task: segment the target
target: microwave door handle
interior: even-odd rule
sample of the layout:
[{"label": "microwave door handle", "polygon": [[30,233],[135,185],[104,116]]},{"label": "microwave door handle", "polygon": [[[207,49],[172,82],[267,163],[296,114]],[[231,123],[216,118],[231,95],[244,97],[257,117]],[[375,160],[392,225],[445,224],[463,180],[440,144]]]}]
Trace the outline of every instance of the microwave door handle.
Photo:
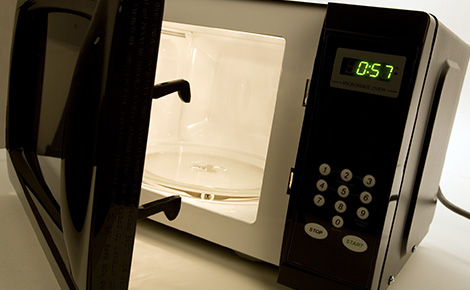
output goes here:
[{"label": "microwave door handle", "polygon": [[163,211],[168,220],[172,221],[178,216],[181,206],[181,196],[170,196],[165,198],[144,204],[139,207],[138,215],[138,219],[141,220]]},{"label": "microwave door handle", "polygon": [[190,85],[189,82],[183,79],[175,80],[158,84],[154,85],[153,94],[152,99],[158,99],[172,93],[177,92],[181,100],[186,103],[189,103],[191,99]]},{"label": "microwave door handle", "polygon": [[434,91],[432,111],[430,115],[434,117],[429,124],[426,133],[429,137],[427,153],[420,158],[424,158],[424,166],[421,170],[428,173],[419,180],[420,184],[413,196],[413,200],[409,209],[407,221],[405,229],[405,251],[411,250],[414,246],[419,244],[426,234],[434,215],[437,197],[440,191],[439,182],[441,175],[451,131],[458,103],[465,71],[461,69],[459,63],[447,58],[442,67]]},{"label": "microwave door handle", "polygon": [[[138,219],[141,220],[149,217],[163,211],[168,220],[172,221],[176,218],[179,213],[181,206],[181,196],[171,196],[163,199],[150,202],[139,207],[138,215]],[[185,103],[189,103],[191,99],[190,86],[189,82],[183,79],[180,79],[171,81],[157,84],[153,88],[152,99],[158,99],[178,91],[179,98]]]},{"label": "microwave door handle", "polygon": [[[175,196],[171,196],[158,200],[150,202],[140,206],[138,212],[138,219],[141,220],[149,217],[163,211],[168,220],[172,221],[178,216],[181,206],[181,197],[176,195]],[[153,87],[152,98],[157,99],[178,91],[179,98],[185,103],[189,103],[191,99],[190,86],[189,82],[183,79],[179,79],[171,81],[157,84]]]}]

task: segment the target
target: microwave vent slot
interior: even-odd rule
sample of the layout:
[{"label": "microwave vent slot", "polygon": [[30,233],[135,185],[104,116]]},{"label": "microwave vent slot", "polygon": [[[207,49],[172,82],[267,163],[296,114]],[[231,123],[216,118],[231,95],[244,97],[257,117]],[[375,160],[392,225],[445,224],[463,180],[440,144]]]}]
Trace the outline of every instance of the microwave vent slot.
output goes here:
[{"label": "microwave vent slot", "polygon": [[175,37],[186,38],[186,34],[183,32],[173,31],[175,30],[162,29],[161,31],[161,35],[162,34]]}]

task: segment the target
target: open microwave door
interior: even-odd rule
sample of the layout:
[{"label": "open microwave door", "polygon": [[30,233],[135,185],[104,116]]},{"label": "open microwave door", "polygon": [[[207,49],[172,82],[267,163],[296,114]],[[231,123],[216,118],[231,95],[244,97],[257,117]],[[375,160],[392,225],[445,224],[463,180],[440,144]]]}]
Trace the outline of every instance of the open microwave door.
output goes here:
[{"label": "open microwave door", "polygon": [[18,3],[11,62],[6,131],[6,143],[9,159],[8,172],[62,289],[127,289],[137,220],[163,209],[170,219],[175,217],[179,209],[178,197],[152,203],[138,209],[152,97],[166,93],[168,88],[153,89],[163,10],[163,0],[146,1],[136,0],[79,0],[73,1],[35,0]]}]

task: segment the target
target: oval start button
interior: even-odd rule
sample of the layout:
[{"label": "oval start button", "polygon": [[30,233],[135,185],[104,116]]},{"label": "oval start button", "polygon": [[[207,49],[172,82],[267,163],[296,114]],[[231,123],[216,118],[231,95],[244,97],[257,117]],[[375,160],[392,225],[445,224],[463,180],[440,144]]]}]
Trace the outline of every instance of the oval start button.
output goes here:
[{"label": "oval start button", "polygon": [[316,223],[309,223],[305,225],[304,229],[307,234],[312,237],[316,239],[325,239],[328,235],[328,233],[326,229],[322,226]]},{"label": "oval start button", "polygon": [[348,235],[344,237],[343,237],[342,241],[344,246],[350,250],[354,252],[356,252],[361,253],[366,251],[368,247],[367,243],[362,239],[359,237],[352,235]]}]

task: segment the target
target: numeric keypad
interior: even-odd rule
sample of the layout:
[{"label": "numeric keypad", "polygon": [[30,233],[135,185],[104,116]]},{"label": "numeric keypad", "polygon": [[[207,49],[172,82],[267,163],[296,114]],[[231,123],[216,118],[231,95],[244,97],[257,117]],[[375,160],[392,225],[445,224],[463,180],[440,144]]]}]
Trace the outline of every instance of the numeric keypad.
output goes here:
[{"label": "numeric keypad", "polygon": [[361,221],[361,225],[364,225],[364,221],[370,218],[371,213],[369,207],[373,200],[373,189],[377,182],[374,176],[370,174],[359,176],[354,175],[352,170],[346,167],[342,168],[335,168],[326,163],[321,163],[318,168],[319,176],[315,183],[316,191],[313,198],[313,204],[317,207],[326,208],[321,212],[330,215],[332,226],[338,229],[342,228],[351,219],[355,218]]}]

